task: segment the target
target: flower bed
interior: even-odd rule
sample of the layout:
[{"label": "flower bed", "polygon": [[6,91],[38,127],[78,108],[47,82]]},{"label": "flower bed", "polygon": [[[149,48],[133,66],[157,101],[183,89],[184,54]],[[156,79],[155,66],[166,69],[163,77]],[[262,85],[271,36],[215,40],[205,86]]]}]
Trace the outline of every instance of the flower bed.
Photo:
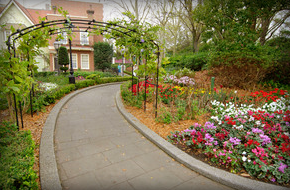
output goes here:
[{"label": "flower bed", "polygon": [[[267,92],[261,90],[243,95],[239,92],[221,88],[218,91],[215,87],[214,92],[203,89],[197,89],[193,87],[182,87],[166,85],[159,85],[159,97],[158,95],[159,106],[157,122],[169,123],[184,119],[187,114],[191,111],[192,115],[210,113],[211,117],[203,126],[197,123],[185,130],[172,132],[168,140],[185,151],[207,162],[220,168],[223,168],[233,173],[237,173],[270,182],[274,182],[283,185],[289,186],[290,166],[290,140],[289,136],[290,128],[290,104],[289,95],[287,91],[277,89]],[[139,84],[139,94],[144,94],[144,82]],[[149,97],[154,87],[149,85],[146,93]],[[178,107],[182,101],[191,103],[182,107]],[[133,93],[136,97],[137,85],[133,85]],[[167,111],[172,109],[174,113]],[[188,105],[193,106],[190,110]]]},{"label": "flower bed", "polygon": [[265,178],[272,182],[276,181],[281,184],[286,184],[289,182],[290,170],[290,140],[289,135],[290,123],[290,103],[289,96],[286,91],[276,89],[268,93],[263,91],[252,93],[250,96],[254,98],[261,97],[257,100],[265,102],[260,108],[252,104],[235,104],[234,102],[222,103],[215,100],[211,101],[212,111],[212,118],[203,126],[197,123],[186,130],[173,132],[171,136],[168,137],[171,142],[176,145],[181,144],[188,148],[200,150],[208,158],[214,163],[227,169],[234,173],[240,172],[244,170],[252,176],[260,179]]}]

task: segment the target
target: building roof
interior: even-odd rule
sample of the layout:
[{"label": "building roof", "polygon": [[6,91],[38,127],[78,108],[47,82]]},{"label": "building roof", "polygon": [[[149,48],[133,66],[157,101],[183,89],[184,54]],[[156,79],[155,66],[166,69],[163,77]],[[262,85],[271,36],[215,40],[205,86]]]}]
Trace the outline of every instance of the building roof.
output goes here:
[{"label": "building roof", "polygon": [[[51,0],[51,6],[57,8],[62,7],[64,11],[65,10],[69,10],[68,11],[71,17],[77,17],[88,18],[87,11],[88,10],[97,10],[95,11],[94,12],[94,19],[101,21],[103,20],[103,4],[99,3],[83,2],[74,1],[60,0]],[[10,6],[14,4],[32,24],[38,24],[39,22],[39,17],[43,18],[49,15],[60,16],[58,13],[51,9],[52,10],[34,9],[30,9],[26,8],[20,4],[20,3],[15,0],[10,0],[5,7],[0,7],[0,18],[7,11]]]},{"label": "building roof", "polygon": [[11,0],[3,9],[0,14],[0,19],[2,16],[3,15],[4,15],[7,10],[13,5],[17,7],[18,8],[20,12],[22,12],[24,16],[28,19],[29,23],[30,21],[32,25],[35,24],[35,20],[33,18],[27,10],[26,8],[21,5],[21,4],[14,0]]}]

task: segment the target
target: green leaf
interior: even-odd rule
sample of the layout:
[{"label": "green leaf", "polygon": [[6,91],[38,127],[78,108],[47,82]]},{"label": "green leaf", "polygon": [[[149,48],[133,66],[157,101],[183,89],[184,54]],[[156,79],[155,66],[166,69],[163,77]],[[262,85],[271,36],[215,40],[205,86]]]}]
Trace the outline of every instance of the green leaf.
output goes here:
[{"label": "green leaf", "polygon": [[263,172],[267,172],[267,167],[266,166],[262,166],[261,169]]},{"label": "green leaf", "polygon": [[21,83],[24,81],[18,76],[13,77],[15,78],[15,80]]},{"label": "green leaf", "polygon": [[14,91],[14,92],[19,93],[20,91],[20,89],[19,88],[14,86],[12,86],[8,87]]}]

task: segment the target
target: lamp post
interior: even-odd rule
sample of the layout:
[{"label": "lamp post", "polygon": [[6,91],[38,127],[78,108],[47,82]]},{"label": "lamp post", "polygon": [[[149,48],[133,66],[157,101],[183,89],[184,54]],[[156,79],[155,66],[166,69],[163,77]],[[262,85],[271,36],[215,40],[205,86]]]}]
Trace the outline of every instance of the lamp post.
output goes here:
[{"label": "lamp post", "polygon": [[[75,78],[73,74],[74,73],[72,61],[72,54],[71,41],[71,37],[69,37],[69,45],[70,61],[70,68],[69,83],[71,84],[75,84]],[[70,22],[70,18],[68,16],[68,23],[69,21],[68,30],[71,32],[69,33],[73,32],[73,28],[75,28],[75,26]]]},{"label": "lamp post", "polygon": [[75,78],[73,74],[74,73],[73,69],[72,58],[72,54],[71,43],[71,39],[69,39],[69,43],[70,53],[70,72],[69,79],[69,83],[74,84],[75,84]]},{"label": "lamp post", "polygon": [[61,45],[62,44],[58,41],[55,41],[54,43],[54,47],[56,51],[56,62],[57,63],[54,65],[58,67],[54,69],[57,69],[57,72],[59,76],[59,72],[58,57],[58,50]]},{"label": "lamp post", "polygon": [[125,59],[124,55],[125,53],[125,49],[123,49],[121,50],[122,56],[122,60],[121,73],[122,78],[124,75],[124,67]]}]

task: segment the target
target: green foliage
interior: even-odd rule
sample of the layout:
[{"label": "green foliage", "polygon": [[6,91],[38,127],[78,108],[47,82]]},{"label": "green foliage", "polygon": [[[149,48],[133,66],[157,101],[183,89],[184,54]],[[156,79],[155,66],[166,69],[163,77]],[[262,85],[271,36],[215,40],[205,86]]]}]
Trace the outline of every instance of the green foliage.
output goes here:
[{"label": "green foliage", "polygon": [[187,76],[191,78],[194,78],[195,73],[193,72],[195,71],[191,71],[191,70],[187,68],[182,68],[184,69],[181,69],[177,71],[176,70],[175,76],[178,78],[180,78],[184,76]]},{"label": "green foliage", "polygon": [[277,54],[278,59],[276,64],[274,64],[271,70],[267,75],[265,79],[265,81],[270,81],[272,80],[283,85],[284,84],[285,85],[289,84],[290,78],[290,38],[282,37],[277,37],[272,39],[267,42],[267,45],[274,47],[278,55]]},{"label": "green foliage", "polygon": [[6,123],[0,124],[0,155],[1,159],[0,166],[0,183],[1,189],[38,189],[38,185],[36,181],[37,177],[36,172],[32,169],[35,161],[34,156],[34,151],[35,145],[32,139],[30,131],[18,131],[16,125],[4,122]]},{"label": "green foliage", "polygon": [[101,77],[99,74],[92,74],[88,76],[87,75],[86,79],[91,79],[96,80]]},{"label": "green foliage", "polygon": [[170,111],[166,110],[163,106],[159,111],[158,117],[156,119],[157,122],[169,124],[173,122],[174,119]]},{"label": "green foliage", "polygon": [[8,104],[5,94],[2,92],[0,92],[0,110],[4,110],[8,108]]},{"label": "green foliage", "polygon": [[69,61],[68,52],[67,48],[63,46],[61,46],[58,50],[58,61],[59,65],[61,65],[60,69],[66,72],[68,69],[67,65],[69,65]]},{"label": "green foliage", "polygon": [[92,86],[95,84],[95,80],[91,79],[85,79],[87,80],[76,81],[75,86],[76,89],[80,89],[85,87]]},{"label": "green foliage", "polygon": [[132,106],[139,107],[137,108],[142,108],[142,104],[143,100],[142,96],[137,96],[133,95],[133,93],[128,89],[132,86],[132,82],[130,80],[129,82],[123,83],[121,86],[121,95],[123,99],[125,104]]},{"label": "green foliage", "polygon": [[60,86],[66,85],[70,83],[69,82],[67,79],[68,77],[66,75],[62,75],[62,74],[58,76],[54,75],[42,76],[36,76],[35,79],[36,81],[43,82],[54,83]]},{"label": "green foliage", "polygon": [[95,43],[93,47],[94,47],[94,63],[95,69],[100,69],[104,72],[105,69],[107,69],[111,68],[113,53],[113,49],[112,45],[111,45],[107,42],[97,42],[99,43]]},{"label": "green foliage", "polygon": [[168,67],[174,67],[183,68],[185,67],[195,71],[199,71],[203,69],[206,65],[208,61],[208,52],[199,52],[197,53],[181,54],[174,56],[170,57],[169,61],[170,63],[165,66]]},{"label": "green foliage", "polygon": [[40,77],[44,77],[56,75],[56,73],[52,71],[45,71],[43,72],[36,72],[34,75],[34,77],[37,77],[35,78]]},{"label": "green foliage", "polygon": [[78,77],[79,76],[83,76],[85,78],[89,76],[90,75],[95,74],[100,76],[101,77],[114,77],[117,75],[114,73],[109,72],[95,71],[75,71],[74,74],[74,76]]}]

